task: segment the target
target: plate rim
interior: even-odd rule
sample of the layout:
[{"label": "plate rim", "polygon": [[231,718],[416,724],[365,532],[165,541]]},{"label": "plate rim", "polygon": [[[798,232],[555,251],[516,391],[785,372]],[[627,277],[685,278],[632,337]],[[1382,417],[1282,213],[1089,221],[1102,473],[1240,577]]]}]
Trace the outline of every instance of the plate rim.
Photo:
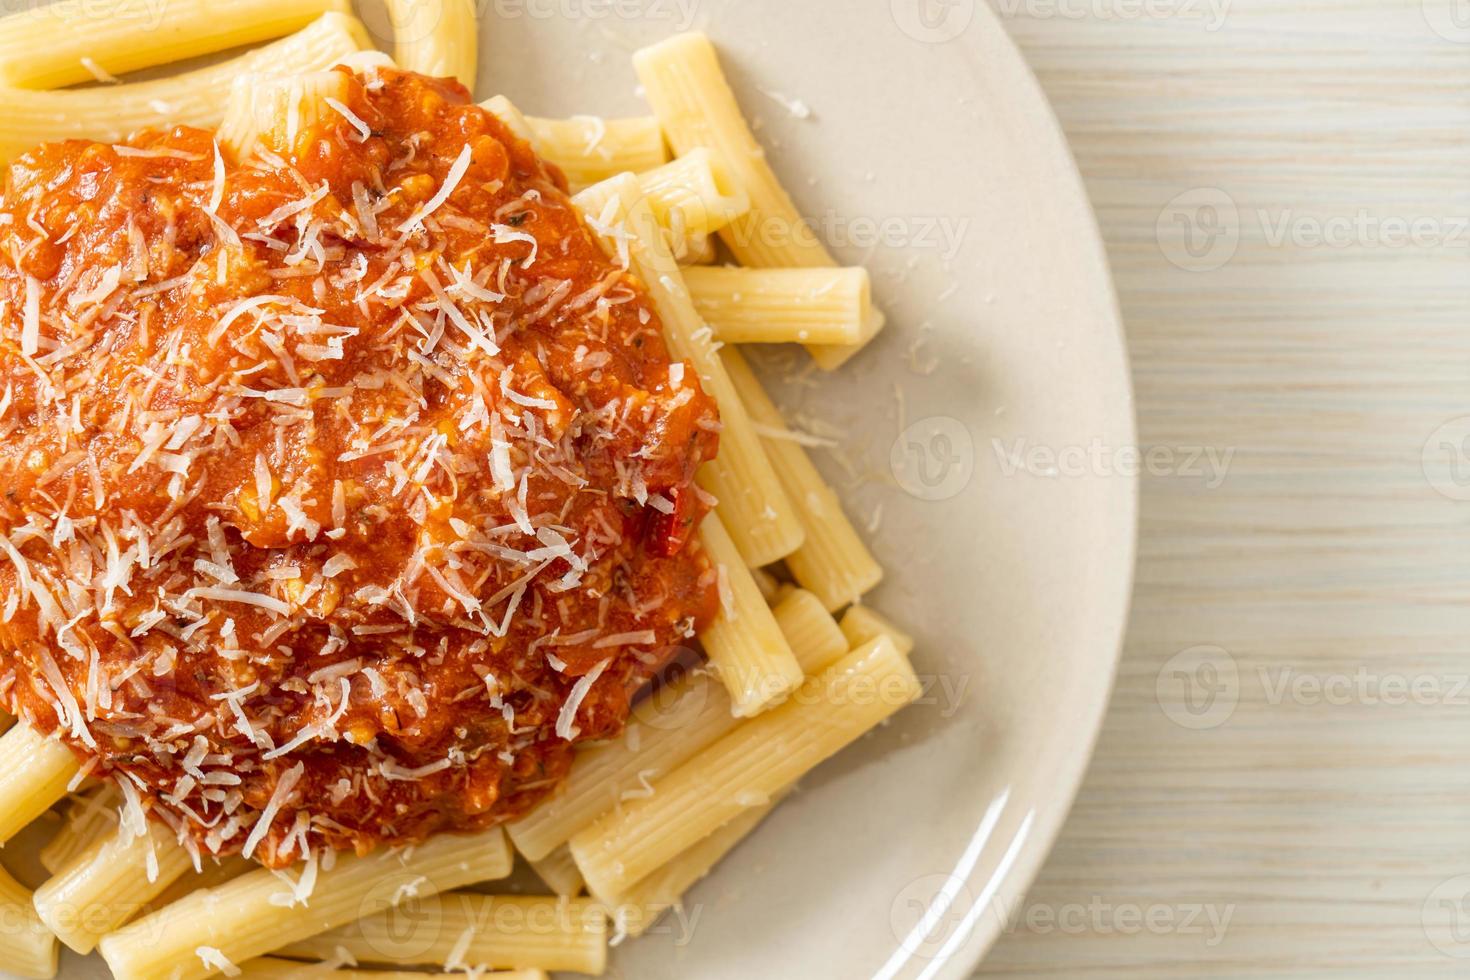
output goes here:
[{"label": "plate rim", "polygon": [[[1031,889],[1058,842],[1093,762],[1114,692],[1132,614],[1139,548],[1141,493],[1141,476],[1133,472],[1110,477],[1126,484],[1117,513],[1126,550],[1119,558],[1121,609],[1117,610],[1117,635],[1099,641],[1099,672],[1105,676],[1092,716],[1080,729],[1084,733],[1055,795],[1058,805],[1036,810],[1037,823],[1014,865],[1004,870],[986,904],[999,909],[1017,909]],[[1055,178],[1082,207],[1087,233],[1085,248],[1106,294],[1100,305],[1108,320],[1098,326],[1112,335],[1122,368],[1121,388],[1125,398],[1113,422],[1120,425],[1127,445],[1138,446],[1139,424],[1132,361],[1118,289],[1096,211],[1070,141],[1040,80],[997,12],[988,3],[974,0],[977,36],[992,35],[998,51],[1013,63],[1010,67],[1027,87],[1023,97],[1035,105],[1037,119],[1057,141],[1065,167]],[[975,931],[952,957],[924,971],[924,977],[970,978],[983,965],[1000,937],[1004,923],[996,916],[985,916],[974,925]],[[972,870],[964,881],[976,895],[987,887],[983,871]],[[971,39],[967,46],[978,52],[980,41]]]}]

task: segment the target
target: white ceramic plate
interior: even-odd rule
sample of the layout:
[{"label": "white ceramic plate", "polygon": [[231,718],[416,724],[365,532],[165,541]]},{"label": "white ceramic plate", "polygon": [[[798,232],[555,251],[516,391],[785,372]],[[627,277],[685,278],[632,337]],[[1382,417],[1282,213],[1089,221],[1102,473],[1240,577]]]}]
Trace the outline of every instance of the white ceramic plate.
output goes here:
[{"label": "white ceramic plate", "polygon": [[[862,524],[882,513],[873,541],[889,577],[872,601],[919,637],[916,664],[931,684],[930,699],[819,770],[691,897],[686,915],[617,950],[610,975],[645,979],[966,977],[1023,895],[1055,838],[1087,762],[1110,688],[1130,593],[1137,494],[1126,456],[1135,441],[1126,355],[1103,250],[1075,165],[1040,89],[987,7],[976,0],[875,0],[837,5],[815,0],[483,0],[480,98],[503,92],[530,114],[644,114],[628,57],[635,48],[683,29],[703,29],[717,41],[741,98],[799,204],[818,220],[843,260],[868,264],[891,325],[879,342],[838,375],[787,387],[783,399],[809,427],[832,424],[846,431],[842,456],[816,454]],[[99,963],[67,959],[64,977],[106,976]],[[813,113],[799,120],[781,102],[800,99]]]},{"label": "white ceramic plate", "polygon": [[[890,576],[872,602],[918,635],[917,667],[933,681],[934,703],[909,708],[888,727],[823,767],[691,897],[688,917],[616,952],[615,973],[640,979],[964,977],[976,964],[1040,867],[1084,771],[1111,685],[1130,589],[1137,505],[1127,455],[1135,443],[1127,361],[1104,253],[1077,170],[1042,92],[986,5],[975,0],[874,0],[836,5],[818,0],[507,0],[490,4],[482,27],[481,98],[503,92],[529,114],[644,113],[627,55],[637,47],[689,27],[710,33],[786,184],[846,260],[868,264],[891,325],[879,343],[837,376],[787,388],[785,405],[843,428],[856,483],[830,454],[817,454],[862,524],[882,508],[874,545]],[[812,117],[800,120],[781,103],[805,102]],[[571,21],[567,11],[608,16]]]}]

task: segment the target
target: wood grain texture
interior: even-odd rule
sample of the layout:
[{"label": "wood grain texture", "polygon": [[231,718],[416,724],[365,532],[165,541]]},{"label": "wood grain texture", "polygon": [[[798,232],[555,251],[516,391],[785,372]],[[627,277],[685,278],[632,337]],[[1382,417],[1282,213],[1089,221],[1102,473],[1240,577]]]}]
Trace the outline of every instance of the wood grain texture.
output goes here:
[{"label": "wood grain texture", "polygon": [[[1057,108],[1087,181],[1113,261],[1133,355],[1143,445],[1174,448],[1172,471],[1145,476],[1136,605],[1115,697],[1094,765],[1062,838],[1027,902],[980,972],[983,977],[1442,977],[1470,975],[1470,565],[1470,491],[1470,229],[1470,9],[1449,0],[1238,0],[1225,6],[1187,0],[993,0]],[[1196,446],[1230,460],[1219,483],[1183,465]],[[1313,228],[1342,233],[1320,243]]]}]

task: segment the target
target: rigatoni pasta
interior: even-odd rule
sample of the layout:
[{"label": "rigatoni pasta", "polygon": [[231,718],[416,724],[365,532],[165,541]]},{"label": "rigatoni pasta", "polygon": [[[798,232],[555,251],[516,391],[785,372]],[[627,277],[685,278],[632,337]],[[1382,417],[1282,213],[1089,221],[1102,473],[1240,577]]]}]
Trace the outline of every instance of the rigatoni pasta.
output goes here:
[{"label": "rigatoni pasta", "polygon": [[386,7],[395,31],[394,57],[401,68],[433,77],[449,77],[458,80],[473,93],[477,79],[479,41],[476,0],[387,0]]},{"label": "rigatoni pasta", "polygon": [[734,344],[770,343],[852,344],[860,341],[864,322],[871,310],[869,275],[863,268],[797,269],[747,269],[726,267],[686,268],[685,280],[698,311],[721,341]]},{"label": "rigatoni pasta", "polygon": [[163,975],[179,980],[199,980],[238,968],[240,964],[408,899],[502,878],[510,873],[513,859],[503,832],[498,828],[475,837],[440,836],[409,850],[381,850],[365,857],[338,855],[332,868],[314,868],[315,881],[303,888],[301,871],[294,882],[262,869],[210,890],[195,893],[102,938],[99,948],[117,980],[152,980]]},{"label": "rigatoni pasta", "polygon": [[0,867],[0,970],[23,980],[49,980],[57,974],[58,946],[56,937],[39,918],[32,904],[32,894],[12,878],[4,869]]},{"label": "rigatoni pasta", "polygon": [[841,502],[813,464],[801,444],[794,438],[742,355],[732,347],[721,352],[726,372],[754,424],[761,426],[762,442],[789,500],[793,501],[804,530],[802,545],[786,558],[786,564],[801,585],[817,595],[828,609],[834,611],[860,599],[881,581],[883,571],[844,512]]},{"label": "rigatoni pasta", "polygon": [[[101,838],[35,891],[34,904],[40,917],[65,945],[79,953],[91,953],[101,938],[125,924],[192,868],[193,858],[162,823],[149,823],[140,835],[122,829]],[[80,909],[88,910],[86,915],[78,915]]]},{"label": "rigatoni pasta", "polygon": [[326,12],[351,13],[349,0],[169,0],[161,15],[146,4],[120,5],[104,14],[85,4],[40,5],[4,19],[0,34],[0,85],[43,90],[99,80],[279,37],[300,29]]},{"label": "rigatoni pasta", "polygon": [[568,848],[564,844],[538,860],[527,859],[538,876],[556,895],[566,897],[578,897],[585,889],[585,882]]},{"label": "rigatoni pasta", "polygon": [[280,956],[325,959],[345,953],[352,961],[371,964],[439,966],[449,971],[484,968],[519,968],[601,975],[607,966],[607,916],[602,904],[591,900],[533,896],[484,895],[461,892],[441,895],[419,902],[411,916],[396,916],[391,910],[283,947]]},{"label": "rigatoni pasta", "polygon": [[303,134],[325,119],[342,118],[332,104],[341,105],[348,93],[349,79],[343,72],[325,71],[278,77],[250,74],[236,79],[218,133],[219,144],[230,151],[237,160],[247,160],[262,149],[275,154],[289,153]]},{"label": "rigatoni pasta", "polygon": [[0,87],[0,163],[40,142],[76,138],[116,142],[138,130],[176,125],[213,126],[220,122],[235,78],[250,74],[284,75],[325,69],[369,43],[366,31],[355,18],[339,13],[327,13],[292,36],[221,63],[176,76],[110,87],[57,91],[32,91]]},{"label": "rigatoni pasta", "polygon": [[905,656],[911,655],[915,647],[914,637],[901,629],[889,619],[870,607],[863,605],[854,605],[844,615],[840,623],[841,630],[853,648],[881,637],[888,637]]},{"label": "rigatoni pasta", "polygon": [[[331,962],[309,963],[274,957],[264,957],[242,965],[238,980],[422,980],[424,973],[412,971],[389,971],[339,968]],[[547,974],[540,970],[475,972],[476,980],[548,980]]]},{"label": "rigatoni pasta", "polygon": [[761,567],[783,559],[801,546],[804,533],[753,425],[730,381],[709,330],[696,313],[676,262],[662,240],[657,221],[635,177],[627,175],[586,190],[576,198],[595,230],[622,230],[615,248],[627,249],[631,269],[638,275],[653,298],[663,323],[666,341],[674,355],[693,362],[706,389],[712,393],[720,408],[723,426],[719,456],[705,465],[699,482],[717,498],[720,516],[748,565]]},{"label": "rigatoni pasta", "polygon": [[72,797],[59,830],[39,851],[38,855],[41,865],[54,875],[106,835],[116,830],[119,822],[119,809],[122,804],[122,794],[114,784],[104,784],[92,790]]},{"label": "rigatoni pasta", "polygon": [[685,893],[706,876],[775,809],[780,801],[776,800],[767,804],[750,808],[623,892],[609,910],[615,929],[635,939],[647,932],[667,910],[680,904]]},{"label": "rigatoni pasta", "polygon": [[919,696],[921,686],[910,665],[889,640],[882,638],[859,649],[807,683],[801,696],[746,723],[661,780],[652,794],[609,813],[571,839],[571,849],[593,895],[616,904],[624,892],[712,833],[753,807],[764,806],[809,771]]},{"label": "rigatoni pasta", "polygon": [[0,737],[0,844],[8,841],[39,816],[64,798],[81,773],[75,754],[63,744],[40,734],[28,724],[17,724]]},{"label": "rigatoni pasta", "polygon": [[[808,225],[770,165],[764,148],[756,141],[723,74],[714,47],[705,35],[689,32],[635,53],[634,64],[648,97],[676,153],[684,154],[700,147],[711,148],[727,161],[751,198],[752,210],[720,233],[723,240],[743,265],[759,268],[832,268],[838,263]],[[871,310],[857,342],[839,345],[811,345],[808,349],[820,367],[833,371],[853,356],[882,329],[885,320],[879,311]]]},{"label": "rigatoni pasta", "polygon": [[623,173],[641,174],[659,167],[669,159],[659,121],[651,116],[624,118],[605,118],[594,116],[580,116],[563,119],[528,116],[526,122],[538,152],[564,171],[573,190],[580,190]]},{"label": "rigatoni pasta", "polygon": [[700,530],[700,540],[715,567],[720,583],[721,609],[700,637],[711,665],[730,694],[734,715],[751,716],[782,700],[801,684],[805,674],[718,514],[708,514]]}]

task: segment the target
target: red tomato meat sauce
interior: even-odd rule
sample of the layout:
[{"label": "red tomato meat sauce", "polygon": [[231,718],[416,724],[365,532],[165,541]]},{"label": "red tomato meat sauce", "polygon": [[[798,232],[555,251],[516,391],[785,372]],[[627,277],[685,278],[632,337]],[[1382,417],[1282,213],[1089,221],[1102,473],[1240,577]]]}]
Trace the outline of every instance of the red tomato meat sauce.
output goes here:
[{"label": "red tomato meat sauce", "polygon": [[203,854],[241,852],[276,867],[325,847],[366,849],[513,820],[555,789],[578,742],[617,735],[632,697],[715,612],[715,574],[689,532],[711,503],[692,483],[696,468],[717,452],[718,412],[689,365],[672,364],[645,289],[599,247],[571,203],[564,178],[454,83],[389,71],[354,77],[344,109],[301,135],[292,153],[239,163],[201,129],[145,133],[120,146],[74,142],[44,146],[9,164],[0,208],[0,705],[72,746],[91,768]]}]

